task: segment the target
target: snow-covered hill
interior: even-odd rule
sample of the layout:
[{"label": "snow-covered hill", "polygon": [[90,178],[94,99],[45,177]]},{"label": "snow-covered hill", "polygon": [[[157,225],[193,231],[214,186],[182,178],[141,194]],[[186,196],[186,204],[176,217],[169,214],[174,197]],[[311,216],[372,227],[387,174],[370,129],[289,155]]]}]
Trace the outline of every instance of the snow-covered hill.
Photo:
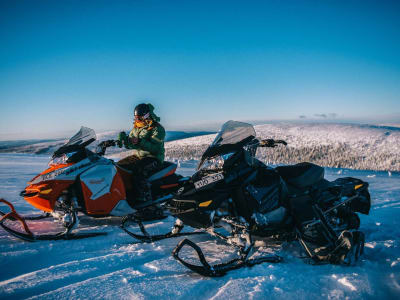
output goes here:
[{"label": "snow-covered hill", "polygon": [[[400,171],[400,128],[383,126],[323,123],[319,124],[311,123],[306,124],[278,123],[259,125],[255,126],[258,137],[262,139],[269,138],[282,139],[288,142],[288,147],[266,148],[260,148],[257,153],[258,158],[269,164],[291,164],[306,161],[313,162],[322,166],[344,168]],[[166,155],[168,159],[199,159],[204,151],[216,135],[208,135],[175,141],[166,144]]]},{"label": "snow-covered hill", "polygon": [[[171,251],[182,238],[176,238],[143,245],[117,228],[120,220],[115,218],[91,219],[82,215],[80,229],[84,230],[108,232],[107,236],[78,240],[28,243],[10,237],[0,227],[0,299],[195,299],[385,299],[400,299],[400,222],[399,218],[400,204],[400,175],[394,172],[391,176],[386,172],[362,171],[326,168],[327,178],[333,180],[340,176],[353,176],[369,182],[372,199],[372,208],[369,216],[361,216],[361,229],[366,235],[365,255],[354,267],[327,265],[315,266],[307,264],[299,257],[303,254],[297,242],[287,243],[276,249],[285,261],[278,264],[263,264],[229,272],[225,277],[209,279],[194,274],[172,258]],[[28,180],[46,167],[48,156],[25,154],[0,154],[0,179],[2,183],[0,196],[11,201],[20,213],[31,214],[36,211],[18,195]],[[211,263],[225,261],[235,255],[230,247],[214,238],[204,235],[189,238],[201,245]],[[170,217],[164,221],[155,222],[147,225],[152,233],[168,232],[174,221]],[[180,162],[179,174],[186,175],[193,173],[196,161]],[[42,220],[33,228],[41,233],[55,223]],[[195,257],[194,253],[187,250],[182,255]],[[7,209],[1,204],[0,209]]]},{"label": "snow-covered hill", "polygon": [[[57,139],[53,140],[29,140],[7,141],[0,141],[0,153],[23,153],[42,154],[46,154],[50,155],[57,149],[68,141],[68,139]],[[190,138],[190,137],[206,135],[213,132],[201,131],[192,132],[176,131],[166,131],[166,141],[173,141],[179,139]],[[105,140],[116,139],[118,135],[119,131],[108,131],[104,132],[96,133],[97,140],[89,146],[90,149],[94,149],[98,143]],[[115,148],[108,149],[108,153],[116,153],[123,152],[123,149]]]}]

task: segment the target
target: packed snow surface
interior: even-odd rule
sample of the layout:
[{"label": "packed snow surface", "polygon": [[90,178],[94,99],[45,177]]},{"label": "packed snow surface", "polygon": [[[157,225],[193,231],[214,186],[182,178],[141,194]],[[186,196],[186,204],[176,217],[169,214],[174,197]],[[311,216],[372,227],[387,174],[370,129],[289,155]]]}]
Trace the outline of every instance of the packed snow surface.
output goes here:
[{"label": "packed snow surface", "polygon": [[[361,215],[361,229],[366,235],[365,256],[354,266],[321,265],[317,266],[306,264],[300,256],[305,255],[296,241],[273,249],[284,258],[284,262],[277,264],[262,264],[229,272],[226,276],[219,278],[206,278],[193,273],[173,259],[171,252],[182,237],[146,244],[139,243],[118,228],[120,220],[116,218],[93,219],[81,216],[80,230],[108,232],[107,236],[78,240],[62,241],[24,242],[10,236],[0,228],[0,299],[165,299],[338,299],[399,299],[400,295],[400,175],[396,172],[357,171],[345,169],[326,168],[328,180],[346,176],[357,177],[370,183],[370,190],[372,198],[372,208],[369,216]],[[12,202],[18,211],[24,214],[38,213],[18,195],[30,179],[46,167],[49,156],[24,154],[0,154],[0,177],[2,184],[0,196]],[[217,263],[228,259],[235,255],[231,247],[207,235],[189,237],[201,246],[210,262]],[[173,217],[148,224],[149,231],[156,233],[168,232],[173,223]],[[194,172],[196,161],[181,161],[177,172],[183,175],[189,175]],[[31,227],[39,233],[57,225],[50,221],[41,221]],[[194,258],[194,253],[186,249],[182,254]],[[8,209],[1,204],[2,211]]]}]

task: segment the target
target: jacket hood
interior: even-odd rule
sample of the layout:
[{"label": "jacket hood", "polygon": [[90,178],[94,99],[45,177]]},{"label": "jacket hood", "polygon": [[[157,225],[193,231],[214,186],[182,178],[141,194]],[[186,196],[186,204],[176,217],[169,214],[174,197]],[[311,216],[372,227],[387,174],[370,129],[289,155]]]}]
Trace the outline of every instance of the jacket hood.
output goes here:
[{"label": "jacket hood", "polygon": [[161,121],[160,120],[160,116],[159,118],[154,112],[154,108],[155,109],[153,105],[149,103],[146,104],[149,106],[150,111],[150,115],[153,120],[157,122]]}]

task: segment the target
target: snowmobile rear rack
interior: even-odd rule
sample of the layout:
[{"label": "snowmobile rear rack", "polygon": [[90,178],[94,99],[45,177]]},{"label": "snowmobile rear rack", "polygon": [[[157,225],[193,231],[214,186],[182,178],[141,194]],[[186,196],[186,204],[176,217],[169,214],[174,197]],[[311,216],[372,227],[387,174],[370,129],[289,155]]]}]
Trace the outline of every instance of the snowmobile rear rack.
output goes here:
[{"label": "snowmobile rear rack", "polygon": [[[46,218],[50,216],[49,214],[33,217],[23,217],[17,213],[13,205],[9,202],[3,199],[0,199],[0,203],[4,203],[10,207],[11,211],[7,213],[0,211],[0,215],[3,215],[0,219],[0,226],[6,231],[10,234],[20,239],[31,242],[45,240],[60,240],[62,239],[67,240],[80,239],[104,235],[108,233],[102,232],[95,232],[83,234],[72,234],[71,231],[73,230],[77,220],[76,213],[72,211],[72,222],[67,226],[65,231],[53,234],[49,234],[37,235],[33,234],[26,222],[26,220],[38,220]],[[4,221],[8,219],[12,221],[19,221],[22,225],[26,233],[17,231],[11,228],[4,224]]]},{"label": "snowmobile rear rack", "polygon": [[[352,229],[344,230],[338,235],[329,225],[325,214],[333,209],[329,209],[324,212],[322,210],[317,204],[313,204],[312,209],[315,214],[316,220],[305,225],[304,228],[312,227],[318,225],[322,235],[326,240],[326,245],[313,250],[307,243],[312,243],[302,232],[299,228],[295,229],[297,237],[301,245],[311,259],[312,264],[324,264],[328,263],[350,265],[355,261],[363,254],[365,239],[365,237],[363,233],[357,230]],[[354,197],[350,197],[349,199],[333,207],[336,208],[346,203]]]}]

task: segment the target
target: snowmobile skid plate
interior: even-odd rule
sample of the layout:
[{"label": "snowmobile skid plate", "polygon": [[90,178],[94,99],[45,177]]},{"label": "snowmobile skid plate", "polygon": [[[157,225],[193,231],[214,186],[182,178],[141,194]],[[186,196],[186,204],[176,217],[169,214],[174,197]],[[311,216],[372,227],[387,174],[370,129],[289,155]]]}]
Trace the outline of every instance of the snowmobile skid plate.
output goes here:
[{"label": "snowmobile skid plate", "polygon": [[[17,213],[13,205],[9,202],[3,199],[0,199],[0,203],[4,203],[10,207],[11,211],[7,213],[0,211],[1,218],[0,219],[0,226],[6,231],[10,234],[20,239],[31,242],[37,241],[50,240],[58,240],[65,239],[63,240],[81,239],[91,237],[106,235],[108,233],[102,232],[96,232],[81,234],[73,234],[71,233],[76,223],[76,215],[74,212],[72,215],[72,222],[66,227],[65,231],[53,234],[36,235],[30,230],[28,224],[27,226],[26,220],[36,220],[45,219],[51,216],[48,214],[42,216],[30,217],[23,217]],[[15,221],[19,221],[24,229],[26,233],[17,231],[11,228],[4,224],[5,220]]]}]

